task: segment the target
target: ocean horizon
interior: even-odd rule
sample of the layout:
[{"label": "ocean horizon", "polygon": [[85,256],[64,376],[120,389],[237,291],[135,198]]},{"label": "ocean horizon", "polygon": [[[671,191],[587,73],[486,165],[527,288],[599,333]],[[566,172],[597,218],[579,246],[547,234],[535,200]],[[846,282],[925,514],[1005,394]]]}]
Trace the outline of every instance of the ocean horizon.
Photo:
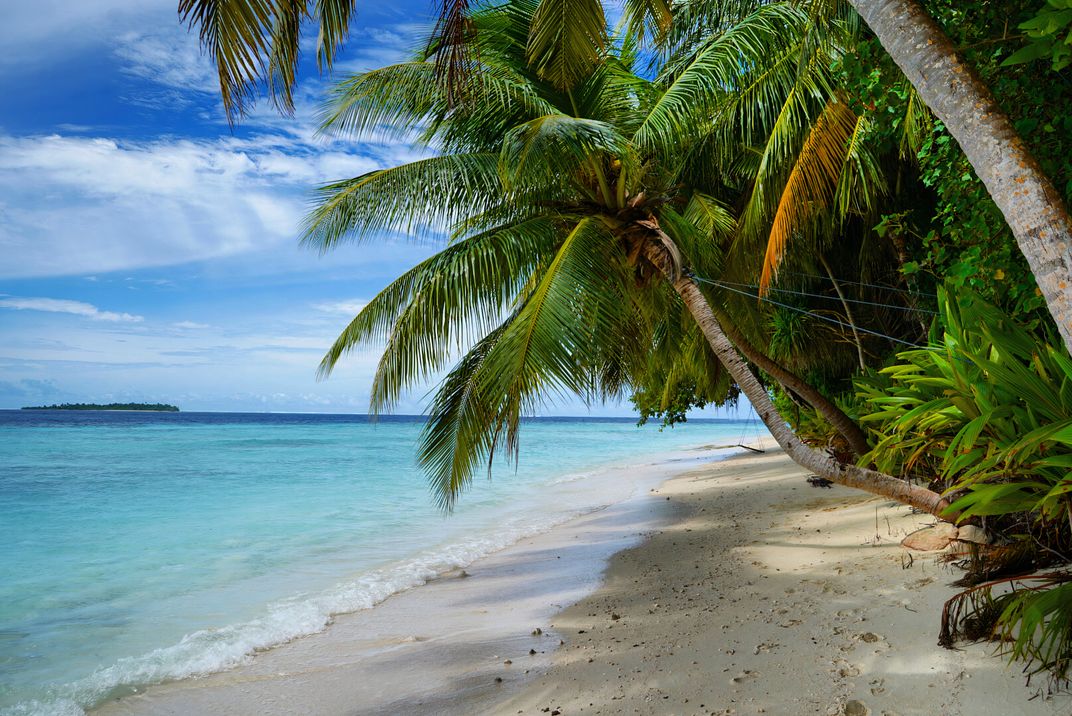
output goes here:
[{"label": "ocean horizon", "polygon": [[80,714],[100,702],[160,682],[223,670],[244,662],[252,652],[323,630],[335,615],[371,608],[389,597],[563,522],[632,496],[645,487],[619,469],[694,456],[698,452],[755,438],[754,421],[700,418],[661,432],[654,425],[638,428],[634,417],[543,417],[526,419],[517,467],[500,460],[486,479],[478,477],[450,516],[439,510],[415,461],[415,447],[425,416],[355,414],[0,410],[0,534],[8,548],[0,556],[5,581],[0,586],[0,714]]}]

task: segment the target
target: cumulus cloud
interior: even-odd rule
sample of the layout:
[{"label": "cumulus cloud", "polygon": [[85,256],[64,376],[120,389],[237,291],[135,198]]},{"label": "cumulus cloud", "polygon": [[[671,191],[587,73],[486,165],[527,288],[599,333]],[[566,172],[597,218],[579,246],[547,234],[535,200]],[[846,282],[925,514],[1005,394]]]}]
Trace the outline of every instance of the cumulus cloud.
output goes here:
[{"label": "cumulus cloud", "polygon": [[311,186],[324,181],[361,174],[395,161],[388,147],[378,153],[363,153],[364,147],[325,149],[282,136],[250,139],[123,141],[111,138],[59,136],[16,137],[0,135],[0,215],[0,246],[4,246],[6,261],[0,263],[0,278],[48,276],[95,273],[170,265],[268,249],[297,239]]},{"label": "cumulus cloud", "polygon": [[0,308],[70,314],[89,318],[93,320],[115,322],[140,322],[144,320],[142,316],[119,312],[103,311],[91,304],[79,301],[61,299],[28,297],[24,298],[14,297],[0,298]]}]

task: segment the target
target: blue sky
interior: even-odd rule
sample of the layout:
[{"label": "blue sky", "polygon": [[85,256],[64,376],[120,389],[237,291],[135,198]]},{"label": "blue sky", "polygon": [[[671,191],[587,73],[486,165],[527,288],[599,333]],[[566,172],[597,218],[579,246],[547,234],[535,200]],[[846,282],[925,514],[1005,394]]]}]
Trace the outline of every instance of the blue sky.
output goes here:
[{"label": "blue sky", "polygon": [[[317,382],[314,371],[322,353],[357,309],[388,281],[435,249],[397,236],[320,255],[297,246],[299,227],[312,186],[402,162],[420,154],[406,143],[360,143],[315,138],[315,111],[331,78],[317,75],[309,50],[297,92],[295,117],[279,117],[265,102],[231,132],[221,108],[212,64],[200,54],[197,39],[178,23],[175,0],[0,1],[0,98],[0,323],[0,408],[68,401],[166,401],[190,410],[365,412],[376,350],[351,355],[328,381]],[[364,3],[335,77],[402,59],[433,20],[431,0],[396,0],[390,3]],[[421,412],[425,388],[401,402],[397,412]],[[583,405],[568,402],[547,408],[549,413],[584,414]],[[596,414],[626,414],[622,406],[599,406]]]}]

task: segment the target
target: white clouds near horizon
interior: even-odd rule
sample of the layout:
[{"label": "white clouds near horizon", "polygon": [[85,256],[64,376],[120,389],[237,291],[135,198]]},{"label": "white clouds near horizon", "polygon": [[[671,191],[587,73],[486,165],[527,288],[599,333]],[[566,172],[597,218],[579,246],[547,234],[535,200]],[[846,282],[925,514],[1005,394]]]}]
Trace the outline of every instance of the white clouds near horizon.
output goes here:
[{"label": "white clouds near horizon", "polygon": [[72,300],[35,297],[0,297],[0,308],[18,310],[25,310],[76,315],[100,321],[138,323],[145,319],[141,316],[123,312],[104,311],[89,303]]}]

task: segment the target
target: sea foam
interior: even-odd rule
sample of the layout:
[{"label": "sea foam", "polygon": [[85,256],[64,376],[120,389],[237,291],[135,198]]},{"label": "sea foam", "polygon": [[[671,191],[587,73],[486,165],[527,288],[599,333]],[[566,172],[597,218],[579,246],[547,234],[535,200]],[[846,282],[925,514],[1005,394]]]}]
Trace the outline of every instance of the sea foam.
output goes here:
[{"label": "sea foam", "polygon": [[741,426],[690,422],[687,431],[638,430],[628,421],[546,420],[526,425],[519,468],[496,471],[493,483],[478,482],[449,518],[438,512],[412,457],[422,420],[386,420],[377,425],[344,416],[232,416],[213,414],[60,416],[52,418],[0,411],[0,541],[11,548],[0,552],[0,633],[4,683],[0,688],[0,715],[69,715],[151,684],[225,670],[248,661],[254,652],[322,631],[336,615],[369,609],[391,596],[636,491],[633,474],[665,453],[722,440]]}]

